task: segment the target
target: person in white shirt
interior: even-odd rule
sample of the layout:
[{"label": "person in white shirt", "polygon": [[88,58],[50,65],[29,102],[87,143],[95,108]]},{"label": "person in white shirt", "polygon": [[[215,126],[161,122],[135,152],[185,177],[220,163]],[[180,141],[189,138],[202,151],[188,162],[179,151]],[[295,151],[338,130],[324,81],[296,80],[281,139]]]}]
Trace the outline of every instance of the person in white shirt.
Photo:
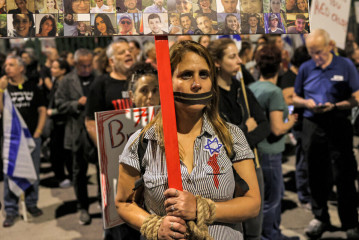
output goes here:
[{"label": "person in white shirt", "polygon": [[93,13],[102,13],[107,12],[103,10],[108,10],[109,8],[109,6],[105,5],[103,2],[103,0],[95,0],[96,4],[97,5],[93,8],[91,8],[90,12]]}]

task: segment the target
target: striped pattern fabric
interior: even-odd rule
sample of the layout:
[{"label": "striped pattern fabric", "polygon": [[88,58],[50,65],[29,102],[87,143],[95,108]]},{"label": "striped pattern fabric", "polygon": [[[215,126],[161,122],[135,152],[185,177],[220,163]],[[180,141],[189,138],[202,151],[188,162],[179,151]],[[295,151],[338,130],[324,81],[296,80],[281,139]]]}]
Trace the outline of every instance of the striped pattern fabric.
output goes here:
[{"label": "striped pattern fabric", "polygon": [[4,172],[9,178],[9,189],[18,197],[37,180],[37,176],[31,155],[32,150],[35,148],[35,143],[27,127],[25,122],[18,111],[13,104],[10,96],[7,90],[5,90],[3,104],[4,104],[3,115],[3,143],[2,156],[4,163]]},{"label": "striped pattern fabric", "polygon": [[[194,194],[217,201],[226,201],[233,198],[235,183],[232,167],[232,162],[253,158],[254,156],[248,144],[242,131],[236,126],[228,123],[230,133],[234,142],[233,148],[236,154],[233,160],[229,159],[224,148],[216,135],[212,126],[205,115],[201,133],[194,142],[194,167],[190,175],[185,165],[181,161],[181,170],[183,186],[184,189]],[[166,163],[165,155],[157,144],[157,137],[153,126],[145,133],[144,138],[148,139],[148,145],[142,161],[142,166],[145,170],[143,177],[145,186],[144,195],[146,209],[150,212],[162,216],[166,214],[164,205],[165,199],[163,193],[168,187]],[[243,239],[241,231],[241,224],[216,223],[208,227],[210,234],[214,239]],[[138,147],[140,130],[139,130],[131,136],[120,158],[120,163],[126,164],[140,171],[137,149]]]}]

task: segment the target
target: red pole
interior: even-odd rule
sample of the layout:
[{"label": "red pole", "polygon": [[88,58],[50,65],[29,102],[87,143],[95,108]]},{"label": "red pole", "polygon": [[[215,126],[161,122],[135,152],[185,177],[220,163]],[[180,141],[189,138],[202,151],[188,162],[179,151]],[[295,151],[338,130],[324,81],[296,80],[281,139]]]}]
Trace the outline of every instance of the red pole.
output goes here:
[{"label": "red pole", "polygon": [[168,36],[155,36],[155,43],[157,60],[159,84],[160,91],[161,109],[163,121],[163,126],[165,150],[167,168],[168,178],[168,183],[170,188],[174,188],[183,191],[180,167],[179,152],[178,146],[177,131],[175,110],[174,103],[173,91],[172,82],[172,78],[169,54],[168,40]]}]

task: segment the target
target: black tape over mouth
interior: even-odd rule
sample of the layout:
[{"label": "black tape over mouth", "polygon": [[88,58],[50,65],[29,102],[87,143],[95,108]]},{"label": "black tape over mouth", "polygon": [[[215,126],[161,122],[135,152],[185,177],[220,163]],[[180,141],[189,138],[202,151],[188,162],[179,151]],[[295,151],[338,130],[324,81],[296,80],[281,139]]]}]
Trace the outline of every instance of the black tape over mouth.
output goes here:
[{"label": "black tape over mouth", "polygon": [[174,100],[178,102],[184,103],[189,105],[204,104],[204,105],[210,102],[213,96],[212,92],[208,92],[199,94],[195,94],[178,92],[174,92]]}]

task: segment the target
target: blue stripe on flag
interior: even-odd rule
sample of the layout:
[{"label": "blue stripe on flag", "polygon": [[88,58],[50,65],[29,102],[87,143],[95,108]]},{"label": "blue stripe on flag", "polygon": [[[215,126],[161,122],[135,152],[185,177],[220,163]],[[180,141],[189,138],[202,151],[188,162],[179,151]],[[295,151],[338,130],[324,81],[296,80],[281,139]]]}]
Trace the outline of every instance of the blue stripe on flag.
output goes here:
[{"label": "blue stripe on flag", "polygon": [[11,180],[15,182],[17,186],[18,186],[24,191],[32,185],[27,179],[23,178],[14,177],[10,177]]},{"label": "blue stripe on flag", "polygon": [[9,176],[13,176],[13,173],[15,168],[18,152],[20,145],[21,135],[21,131],[22,129],[20,121],[17,115],[14,106],[12,109],[12,116],[11,131],[10,142],[8,160],[9,160],[7,174]]},{"label": "blue stripe on flag", "polygon": [[28,128],[23,128],[23,131],[26,138],[32,138],[32,136]]}]

